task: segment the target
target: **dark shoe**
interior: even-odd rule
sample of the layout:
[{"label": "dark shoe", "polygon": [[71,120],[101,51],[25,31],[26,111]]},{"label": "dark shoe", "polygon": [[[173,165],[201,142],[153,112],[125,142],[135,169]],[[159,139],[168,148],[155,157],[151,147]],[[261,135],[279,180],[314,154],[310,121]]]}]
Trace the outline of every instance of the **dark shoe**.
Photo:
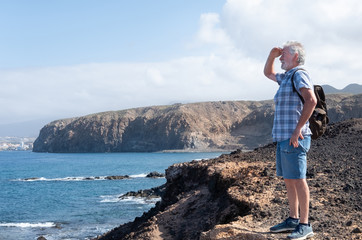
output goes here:
[{"label": "dark shoe", "polygon": [[312,228],[312,227],[310,224],[306,225],[299,224],[295,229],[289,236],[288,234],[288,239],[299,240],[301,240],[313,237],[314,235]]},{"label": "dark shoe", "polygon": [[299,224],[299,220],[297,219],[293,219],[289,217],[284,221],[281,223],[274,226],[270,228],[270,232],[278,233],[279,232],[293,231]]}]

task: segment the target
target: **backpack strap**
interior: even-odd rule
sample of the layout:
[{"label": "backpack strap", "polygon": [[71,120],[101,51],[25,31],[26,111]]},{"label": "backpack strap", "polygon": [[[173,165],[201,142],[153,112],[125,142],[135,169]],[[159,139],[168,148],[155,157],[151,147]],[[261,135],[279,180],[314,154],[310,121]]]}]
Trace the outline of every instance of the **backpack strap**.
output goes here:
[{"label": "backpack strap", "polygon": [[302,70],[307,71],[301,68],[300,68],[296,70],[295,70],[293,74],[292,75],[291,79],[293,90],[294,93],[295,91],[298,95],[303,104],[304,104],[304,100],[303,98],[296,89],[294,83],[294,77],[295,73],[299,70]]}]

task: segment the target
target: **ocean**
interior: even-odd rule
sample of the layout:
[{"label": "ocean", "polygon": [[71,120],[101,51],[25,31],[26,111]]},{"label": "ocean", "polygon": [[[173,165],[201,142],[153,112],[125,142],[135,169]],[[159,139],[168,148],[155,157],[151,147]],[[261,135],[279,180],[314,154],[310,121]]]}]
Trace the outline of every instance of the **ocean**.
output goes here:
[{"label": "ocean", "polygon": [[[129,197],[121,200],[120,196],[128,192],[160,186],[166,182],[166,178],[146,178],[147,174],[154,171],[163,173],[167,167],[175,163],[186,162],[196,160],[214,158],[220,156],[222,152],[190,153],[113,153],[71,154],[37,153],[26,151],[19,151],[7,152],[0,152],[0,240],[35,240],[40,236],[44,236],[47,240],[72,239],[89,239],[102,234],[126,222],[133,221],[135,217],[140,216],[154,206],[159,199],[150,200],[142,198]],[[114,180],[107,180],[105,176],[119,176],[129,175],[130,179]]]}]

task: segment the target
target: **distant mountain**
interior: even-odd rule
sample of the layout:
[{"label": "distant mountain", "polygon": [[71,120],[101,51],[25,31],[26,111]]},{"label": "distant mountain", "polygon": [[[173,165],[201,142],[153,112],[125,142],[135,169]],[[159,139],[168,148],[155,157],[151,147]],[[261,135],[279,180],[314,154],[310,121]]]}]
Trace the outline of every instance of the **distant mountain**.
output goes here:
[{"label": "distant mountain", "polygon": [[32,120],[27,121],[12,123],[4,124],[0,124],[0,137],[4,137],[8,136],[13,137],[37,137],[42,127],[54,119],[46,118],[42,119]]},{"label": "distant mountain", "polygon": [[342,93],[357,94],[361,94],[362,92],[362,85],[358,84],[349,84],[344,88],[340,90],[333,87],[329,85],[322,85],[322,86],[324,90],[325,94],[331,94]]}]

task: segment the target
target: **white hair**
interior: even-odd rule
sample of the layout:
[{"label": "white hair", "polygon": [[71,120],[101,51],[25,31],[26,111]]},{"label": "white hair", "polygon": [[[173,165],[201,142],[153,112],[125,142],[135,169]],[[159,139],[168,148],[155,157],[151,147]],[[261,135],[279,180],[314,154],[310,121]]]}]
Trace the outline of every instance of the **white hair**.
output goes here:
[{"label": "white hair", "polygon": [[298,57],[297,61],[299,65],[304,65],[305,61],[305,52],[304,48],[302,44],[296,41],[286,41],[288,42],[284,43],[283,48],[288,48],[289,52],[294,55],[296,53],[298,53]]}]

